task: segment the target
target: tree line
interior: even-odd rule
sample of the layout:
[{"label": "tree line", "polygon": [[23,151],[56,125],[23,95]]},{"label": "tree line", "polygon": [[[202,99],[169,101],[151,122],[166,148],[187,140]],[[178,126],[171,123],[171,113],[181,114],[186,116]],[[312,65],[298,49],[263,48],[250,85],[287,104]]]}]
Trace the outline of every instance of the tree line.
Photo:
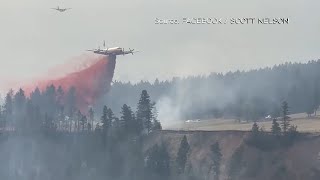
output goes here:
[{"label": "tree line", "polygon": [[212,73],[206,76],[190,76],[182,78],[174,78],[170,80],[159,81],[157,78],[154,82],[143,81],[136,83],[127,83],[115,81],[110,92],[101,100],[100,104],[106,104],[111,107],[120,107],[124,102],[132,107],[136,107],[137,96],[142,89],[147,89],[155,102],[164,102],[164,100],[171,100],[168,104],[172,108],[178,107],[182,118],[185,119],[218,118],[220,117],[233,118],[240,120],[254,121],[265,117],[269,115],[273,117],[279,117],[281,113],[280,111],[279,100],[285,100],[290,104],[292,113],[306,113],[310,116],[315,115],[320,103],[320,60],[303,63],[287,63],[259,69],[247,71],[239,71],[223,73]]},{"label": "tree line", "polygon": [[111,128],[119,128],[128,133],[129,134],[136,134],[149,133],[153,130],[157,130],[162,128],[157,116],[157,111],[154,102],[151,102],[150,97],[147,91],[143,89],[138,103],[136,112],[129,106],[125,104],[121,107],[120,118],[116,117],[111,109],[103,105],[101,118],[98,117],[93,107],[89,107],[88,112],[82,112],[77,108],[76,99],[76,89],[72,87],[65,93],[61,87],[56,88],[54,85],[49,85],[42,93],[37,87],[28,98],[22,88],[15,93],[11,90],[6,94],[4,103],[0,109],[0,127],[4,130],[12,130],[22,132],[27,131],[34,132],[42,130],[48,132],[54,131],[69,132],[81,132],[99,130],[104,132],[111,131]]},{"label": "tree line", "polygon": [[[128,104],[123,104],[117,118],[112,109],[104,105],[100,116],[96,114],[92,106],[85,115],[76,108],[76,89],[72,88],[65,93],[60,86],[56,89],[52,84],[42,93],[37,87],[28,98],[21,88],[15,94],[12,90],[8,92],[1,110],[1,123],[2,133],[0,137],[0,150],[9,154],[0,153],[0,158],[4,161],[0,162],[0,177],[7,179],[27,178],[32,179],[53,179],[57,178],[69,180],[76,179],[117,179],[121,180],[134,179],[138,180],[149,179],[163,180],[168,179],[180,179],[199,180],[205,178],[193,171],[189,158],[192,151],[186,136],[182,136],[178,152],[172,157],[165,142],[156,143],[148,149],[143,149],[144,144],[152,133],[162,129],[161,124],[158,119],[156,107],[146,90],[142,90],[135,112]],[[211,145],[211,156],[209,172],[205,176],[218,178],[220,173],[221,155],[219,143]]]},{"label": "tree line", "polygon": [[291,120],[289,116],[289,106],[287,101],[283,101],[281,107],[281,116],[278,118],[274,118],[272,122],[272,127],[271,125],[270,133],[265,131],[264,127],[259,127],[257,123],[255,121],[253,124],[251,132],[249,136],[246,140],[247,144],[254,146],[262,150],[268,151],[273,149],[276,148],[292,145],[298,138],[300,134],[299,133],[297,129],[298,127],[290,123]]}]

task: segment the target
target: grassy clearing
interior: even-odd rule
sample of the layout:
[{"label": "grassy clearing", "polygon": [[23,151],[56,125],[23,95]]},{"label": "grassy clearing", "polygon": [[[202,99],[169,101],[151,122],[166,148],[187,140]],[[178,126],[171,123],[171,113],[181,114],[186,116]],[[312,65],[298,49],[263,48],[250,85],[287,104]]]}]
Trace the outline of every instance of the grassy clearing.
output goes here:
[{"label": "grassy clearing", "polygon": [[[208,120],[202,120],[199,122],[188,122],[181,121],[181,123],[176,123],[169,126],[164,126],[164,129],[169,130],[194,130],[213,131],[234,130],[247,131],[251,130],[252,124],[254,123],[250,122],[243,122],[239,123],[237,120],[233,119],[210,119]],[[290,115],[291,119],[291,124],[299,126],[298,127],[298,131],[303,132],[320,132],[320,116],[308,118],[306,114],[302,113],[298,114],[296,114]],[[258,121],[258,125],[268,131],[270,130],[272,124],[272,120],[264,120],[262,121]]]}]

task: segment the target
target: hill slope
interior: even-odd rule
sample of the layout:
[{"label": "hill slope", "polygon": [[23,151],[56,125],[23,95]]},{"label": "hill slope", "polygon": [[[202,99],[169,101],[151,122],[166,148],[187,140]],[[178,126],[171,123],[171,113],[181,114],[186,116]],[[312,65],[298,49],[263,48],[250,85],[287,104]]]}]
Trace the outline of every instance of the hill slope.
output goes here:
[{"label": "hill slope", "polygon": [[221,179],[227,179],[248,180],[252,179],[267,180],[280,180],[285,179],[296,180],[300,179],[309,180],[319,179],[320,175],[320,162],[318,159],[318,154],[320,150],[320,137],[308,134],[304,135],[304,138],[288,148],[281,148],[270,151],[263,151],[247,145],[244,141],[248,134],[248,132],[238,131],[222,131],[218,132],[190,131],[186,132],[182,131],[162,131],[153,134],[148,140],[146,144],[145,149],[149,148],[156,143],[165,143],[167,146],[172,160],[173,158],[172,166],[174,166],[174,161],[183,135],[186,135],[191,148],[189,156],[187,168],[195,174],[200,179],[212,179],[212,173],[209,172],[209,168],[212,162],[210,160],[210,146],[216,142],[219,142],[222,152]]}]

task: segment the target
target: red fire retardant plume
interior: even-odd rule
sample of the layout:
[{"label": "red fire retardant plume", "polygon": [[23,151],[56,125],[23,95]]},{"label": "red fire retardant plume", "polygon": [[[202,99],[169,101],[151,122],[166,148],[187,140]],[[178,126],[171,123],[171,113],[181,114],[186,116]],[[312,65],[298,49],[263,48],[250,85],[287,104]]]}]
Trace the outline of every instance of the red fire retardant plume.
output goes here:
[{"label": "red fire retardant plume", "polygon": [[71,87],[75,87],[76,91],[76,103],[78,108],[82,111],[86,111],[89,105],[93,105],[97,99],[107,92],[110,88],[112,80],[114,74],[115,64],[116,64],[115,57],[107,58],[109,57],[102,57],[101,59],[91,66],[77,72],[69,74],[64,77],[58,79],[52,80],[43,81],[32,86],[33,88],[31,91],[31,87],[25,89],[27,93],[33,91],[35,87],[39,87],[40,91],[44,91],[47,86],[54,85],[57,89],[60,85],[66,94]]}]

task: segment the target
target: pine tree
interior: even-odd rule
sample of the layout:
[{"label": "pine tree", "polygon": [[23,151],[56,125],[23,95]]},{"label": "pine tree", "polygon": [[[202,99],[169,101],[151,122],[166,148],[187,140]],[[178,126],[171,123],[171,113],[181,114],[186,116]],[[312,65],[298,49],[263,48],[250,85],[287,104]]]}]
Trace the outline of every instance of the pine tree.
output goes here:
[{"label": "pine tree", "polygon": [[42,123],[40,110],[38,106],[33,105],[32,101],[30,100],[28,100],[26,104],[26,121],[25,121],[23,129],[24,129],[24,132],[27,132],[35,134],[39,133],[41,130]]},{"label": "pine tree", "polygon": [[281,122],[282,129],[284,134],[286,134],[288,129],[290,126],[290,117],[288,116],[289,114],[289,109],[288,104],[285,100],[282,104],[282,124]]},{"label": "pine tree", "polygon": [[102,130],[105,135],[107,135],[108,132],[110,128],[111,124],[111,122],[109,122],[108,115],[108,110],[107,106],[104,106],[103,108],[102,117],[101,115]]},{"label": "pine tree", "polygon": [[5,102],[3,108],[3,114],[4,122],[5,120],[6,124],[8,124],[12,125],[13,115],[13,93],[12,88],[7,94],[5,98]]},{"label": "pine tree", "polygon": [[281,129],[279,123],[278,123],[276,118],[274,118],[272,124],[271,131],[274,136],[280,136],[281,134]]},{"label": "pine tree", "polygon": [[220,147],[218,142],[214,143],[216,144],[211,145],[211,151],[212,157],[211,155],[212,163],[212,167],[214,175],[214,179],[217,180],[219,179],[220,175],[220,169],[222,156]]},{"label": "pine tree", "polygon": [[253,136],[257,136],[259,133],[259,127],[255,121],[252,127],[252,130],[251,131]]},{"label": "pine tree", "polygon": [[48,86],[43,94],[44,104],[42,106],[42,110],[47,113],[47,115],[53,118],[55,115],[56,110],[58,109],[57,105],[56,96],[56,89],[54,85],[49,85],[51,86]]},{"label": "pine tree", "polygon": [[0,105],[0,128],[2,131],[5,127],[5,123],[3,113],[2,107]]},{"label": "pine tree", "polygon": [[146,129],[146,130],[148,134],[151,132],[152,128],[152,117],[153,119],[152,110],[152,105],[150,99],[150,97],[146,90],[143,90],[141,94],[140,99],[138,104],[137,115],[138,124],[142,125],[144,127],[140,127],[140,129],[142,128]]},{"label": "pine tree", "polygon": [[82,129],[82,131],[84,131],[86,127],[87,123],[87,117],[84,115],[83,114],[80,120],[81,125]]},{"label": "pine tree", "polygon": [[13,114],[15,122],[15,124],[20,131],[22,127],[23,128],[25,112],[26,108],[25,109],[26,103],[26,98],[23,90],[20,88],[18,92],[16,92],[15,96],[14,94],[13,105],[14,103]]},{"label": "pine tree", "polygon": [[79,133],[80,129],[80,123],[83,116],[80,110],[78,110],[76,120],[76,131],[78,131]]},{"label": "pine tree", "polygon": [[43,124],[44,128],[44,132],[47,133],[51,133],[55,131],[55,126],[52,118],[47,115],[47,113],[45,113],[44,123]]},{"label": "pine tree", "polygon": [[25,106],[26,100],[25,94],[23,90],[20,88],[18,92],[15,94],[13,102],[14,102],[14,106],[15,108],[13,109],[16,109],[16,113],[19,113],[17,112],[21,113]]},{"label": "pine tree", "polygon": [[111,129],[112,125],[112,123],[115,118],[114,114],[111,108],[108,108],[107,111],[107,119],[109,131]]},{"label": "pine tree", "polygon": [[188,143],[186,135],[184,135],[181,141],[177,156],[176,163],[177,161],[178,172],[179,174],[184,172],[186,163],[187,162],[188,154],[188,153],[190,149],[189,143]]},{"label": "pine tree", "polygon": [[31,100],[34,105],[41,106],[42,104],[42,100],[41,93],[38,87],[31,93],[30,98]]},{"label": "pine tree", "polygon": [[58,104],[58,105],[62,105],[64,103],[63,98],[64,100],[64,92],[61,86],[59,86],[56,93],[57,93],[56,96],[56,100]]},{"label": "pine tree", "polygon": [[92,107],[90,107],[88,112],[88,116],[89,120],[90,124],[89,122],[91,128],[87,130],[92,131],[93,131],[94,116],[94,111]]},{"label": "pine tree", "polygon": [[66,110],[67,115],[70,117],[70,120],[73,119],[74,114],[75,116],[76,108],[76,89],[73,87],[71,87],[68,92],[66,96],[66,100],[65,104]]},{"label": "pine tree", "polygon": [[136,123],[134,121],[134,115],[130,107],[125,104],[124,104],[121,109],[121,114],[120,123],[122,131],[124,136],[132,135],[136,131],[135,128]]}]

